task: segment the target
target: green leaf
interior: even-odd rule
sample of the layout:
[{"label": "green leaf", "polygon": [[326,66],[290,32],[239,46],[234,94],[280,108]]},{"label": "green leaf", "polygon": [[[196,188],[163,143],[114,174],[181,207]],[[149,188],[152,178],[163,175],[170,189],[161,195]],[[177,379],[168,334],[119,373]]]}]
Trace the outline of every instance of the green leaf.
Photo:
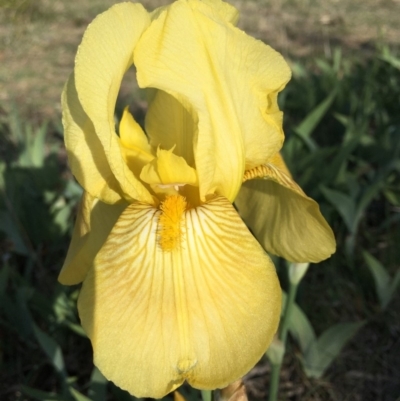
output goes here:
[{"label": "green leaf", "polygon": [[107,387],[108,381],[102,374],[97,367],[94,367],[91,376],[90,387],[88,393],[89,396],[92,401],[106,401],[107,395]]},{"label": "green leaf", "polygon": [[312,343],[316,341],[316,336],[313,328],[310,322],[305,314],[301,308],[295,303],[294,303],[292,307],[288,328],[290,333],[297,342],[301,348],[303,355],[307,352]]},{"label": "green leaf", "polygon": [[81,336],[87,338],[87,336],[85,332],[82,327],[78,324],[67,322],[65,322],[65,325],[72,331]]},{"label": "green leaf", "polygon": [[382,310],[384,310],[391,301],[400,281],[400,270],[398,270],[393,280],[387,272],[384,266],[374,257],[367,251],[363,251],[363,256],[366,263],[374,279],[376,290],[377,295],[379,299]]},{"label": "green leaf", "polygon": [[11,218],[10,214],[8,212],[1,210],[0,213],[0,231],[3,231],[11,241],[13,245],[13,250],[17,253],[23,255],[28,256],[30,255],[30,251],[25,241],[24,234],[19,226],[18,222]]},{"label": "green leaf", "polygon": [[13,327],[22,338],[26,341],[31,341],[33,333],[33,322],[29,310],[27,306],[27,302],[31,297],[33,289],[26,287],[21,287],[16,290],[14,298],[4,293],[0,305],[8,322],[10,322]]},{"label": "green leaf", "polygon": [[[3,266],[1,270],[0,268],[0,302],[3,296],[5,296],[7,285],[9,280],[10,272],[10,268],[7,260],[3,260]],[[0,308],[1,310],[1,306],[2,302],[1,302],[0,303]]]},{"label": "green leaf", "polygon": [[363,320],[362,322],[348,323],[339,323],[328,329],[315,341],[311,345],[308,351],[304,356],[303,361],[303,365],[305,372],[308,377],[320,378],[338,355],[339,355],[344,346],[356,333],[365,323]]},{"label": "green leaf", "polygon": [[46,150],[45,141],[47,129],[47,124],[43,124],[34,134],[34,138],[31,145],[29,150],[31,155],[32,165],[36,167],[43,167],[45,158],[45,148]]},{"label": "green leaf", "polygon": [[344,167],[345,167],[348,160],[349,156],[353,151],[359,144],[359,138],[351,138],[348,142],[343,144],[338,150],[337,154],[329,164],[329,168],[326,169],[323,178],[324,182],[329,183],[334,182],[337,178]]},{"label": "green leaf", "polygon": [[22,385],[20,388],[21,392],[24,394],[40,401],[71,401],[68,399],[61,395],[53,393],[49,393],[34,389],[27,386]]},{"label": "green leaf", "polygon": [[386,306],[389,301],[387,298],[387,294],[390,284],[391,279],[389,275],[386,270],[380,262],[367,251],[363,251],[363,257],[374,279],[376,290],[382,309]]},{"label": "green leaf", "polygon": [[386,54],[382,56],[381,55],[380,59],[388,63],[392,66],[400,70],[400,59],[397,58],[390,54]]},{"label": "green leaf", "polygon": [[69,390],[71,394],[76,401],[92,401],[91,399],[85,396],[78,391],[72,387],[70,387]]},{"label": "green leaf", "polygon": [[333,71],[337,74],[339,73],[342,62],[342,51],[341,47],[337,47],[334,49],[333,58]]},{"label": "green leaf", "polygon": [[40,345],[42,349],[46,354],[52,363],[57,372],[66,380],[67,376],[65,366],[61,349],[54,339],[40,329],[33,323],[33,328],[36,338]]},{"label": "green leaf", "polygon": [[294,130],[305,142],[308,147],[312,150],[315,150],[317,147],[315,143],[311,140],[310,136],[316,127],[325,115],[328,110],[332,104],[336,96],[337,91],[333,90],[330,95],[313,110],[307,115],[304,119]]},{"label": "green leaf", "polygon": [[66,233],[70,225],[71,208],[71,204],[67,204],[65,205],[54,212],[54,224],[56,224],[59,228],[61,233],[64,234]]},{"label": "green leaf", "polygon": [[275,337],[266,352],[266,355],[272,365],[281,365],[282,363],[285,352],[285,346],[282,341]]},{"label": "green leaf", "polygon": [[123,390],[115,385],[111,382],[110,383],[111,391],[116,401],[132,401],[139,400],[133,396],[131,396],[128,392]]},{"label": "green leaf", "polygon": [[4,176],[4,174],[6,170],[6,163],[4,161],[0,161],[0,191],[4,191],[5,187]]},{"label": "green leaf", "polygon": [[356,213],[356,206],[354,200],[349,196],[338,191],[330,189],[324,186],[321,186],[321,191],[325,197],[336,209],[343,219],[349,231],[352,233],[356,232],[358,223],[355,219]]},{"label": "green leaf", "polygon": [[386,178],[394,168],[395,161],[393,160],[386,164],[379,172],[374,179],[366,189],[362,195],[357,206],[357,215],[359,219],[364,212],[364,211],[375,197],[376,197],[381,190],[385,183]]},{"label": "green leaf", "polygon": [[389,289],[390,297],[390,301],[393,297],[393,296],[400,284],[400,268],[396,273],[393,280],[391,285]]}]

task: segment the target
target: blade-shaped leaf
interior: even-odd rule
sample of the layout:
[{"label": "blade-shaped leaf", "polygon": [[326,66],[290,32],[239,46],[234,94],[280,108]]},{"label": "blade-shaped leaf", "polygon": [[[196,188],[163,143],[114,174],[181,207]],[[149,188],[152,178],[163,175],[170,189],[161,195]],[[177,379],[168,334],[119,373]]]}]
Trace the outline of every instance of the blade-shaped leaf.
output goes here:
[{"label": "blade-shaped leaf", "polygon": [[314,330],[310,322],[305,314],[301,308],[294,302],[291,312],[289,323],[289,330],[291,334],[298,343],[301,349],[303,354],[306,353],[311,344],[315,341],[316,337]]},{"label": "blade-shaped leaf", "polygon": [[332,104],[336,96],[336,90],[333,90],[330,95],[307,115],[304,119],[294,130],[300,137],[304,140],[311,150],[315,150],[317,146],[311,139],[310,136],[316,127],[325,115],[329,108]]},{"label": "blade-shaped leaf", "polygon": [[69,390],[71,394],[76,401],[92,401],[91,398],[89,398],[85,396],[78,391],[72,387],[70,387]]},{"label": "blade-shaped leaf", "polygon": [[[316,336],[313,328],[310,322],[305,314],[301,308],[295,302],[291,309],[291,313],[288,328],[290,333],[293,337],[298,343],[301,349],[303,354],[304,354],[312,343],[316,340]],[[285,307],[287,296],[286,292],[282,290],[282,314],[285,309]]]},{"label": "blade-shaped leaf", "polygon": [[[391,285],[388,292],[389,292],[390,295],[388,303],[389,303],[400,284],[400,268],[396,273]],[[386,304],[385,306],[387,306]]]},{"label": "blade-shaped leaf", "polygon": [[327,187],[321,186],[321,191],[325,197],[337,210],[343,219],[348,229],[352,233],[356,232],[357,227],[356,220],[355,222],[356,206],[354,200],[349,196],[340,192],[335,190],[329,189]]},{"label": "blade-shaped leaf", "polygon": [[[10,268],[8,263],[7,260],[3,260],[3,266],[1,270],[0,271],[0,301],[5,294],[10,275]],[[2,302],[0,302],[0,308],[1,310],[1,306]]]},{"label": "blade-shaped leaf", "polygon": [[45,139],[47,131],[47,124],[43,124],[34,134],[33,140],[29,150],[30,150],[32,162],[32,165],[36,167],[43,167],[44,162],[45,158],[45,150],[46,148],[45,143]]},{"label": "blade-shaped leaf", "polygon": [[61,395],[52,393],[49,393],[34,389],[27,386],[22,385],[20,388],[21,392],[26,395],[40,401],[69,401],[69,399]]},{"label": "blade-shaped leaf", "polygon": [[400,70],[400,59],[397,58],[390,54],[386,54],[380,57],[383,61],[384,61],[388,63],[394,67]]},{"label": "blade-shaped leaf", "polygon": [[266,352],[266,355],[272,365],[280,365],[282,362],[285,352],[285,346],[282,341],[277,338],[277,335],[273,340]]},{"label": "blade-shaped leaf", "polygon": [[31,252],[28,247],[25,240],[24,235],[18,223],[12,218],[8,212],[0,210],[0,231],[2,231],[6,234],[13,245],[14,251],[22,255],[29,256]]},{"label": "blade-shaped leaf", "polygon": [[107,393],[107,387],[108,381],[97,368],[98,367],[94,367],[91,376],[90,387],[88,393],[89,396],[92,401],[106,401]]},{"label": "blade-shaped leaf", "polygon": [[303,359],[303,365],[305,372],[308,377],[320,378],[338,355],[346,344],[366,322],[362,321],[361,322],[349,323],[340,323],[333,326],[326,330],[309,348]]},{"label": "blade-shaped leaf", "polygon": [[67,378],[64,361],[61,349],[54,339],[40,329],[33,323],[33,327],[36,338],[40,345],[42,349],[46,354],[52,363],[55,369],[60,373],[63,378]]},{"label": "blade-shaped leaf", "polygon": [[374,257],[367,251],[363,251],[363,257],[374,279],[376,290],[377,295],[379,299],[382,310],[386,307],[390,300],[389,295],[390,297],[389,290],[391,282],[391,278],[382,264]]}]

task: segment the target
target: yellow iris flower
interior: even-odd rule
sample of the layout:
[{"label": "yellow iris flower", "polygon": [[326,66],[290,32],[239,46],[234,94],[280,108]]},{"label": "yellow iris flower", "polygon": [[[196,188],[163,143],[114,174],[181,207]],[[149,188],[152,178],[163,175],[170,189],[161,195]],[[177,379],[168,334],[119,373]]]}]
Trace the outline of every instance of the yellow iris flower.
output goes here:
[{"label": "yellow iris flower", "polygon": [[[70,248],[59,278],[61,283],[71,285],[83,282],[78,304],[81,322],[93,345],[95,363],[107,378],[136,396],[160,398],[186,381],[196,388],[205,389],[221,388],[241,377],[262,357],[277,330],[281,305],[281,292],[274,266],[262,247],[244,224],[244,220],[267,251],[297,262],[317,262],[330,256],[335,247],[334,238],[318,207],[293,181],[279,153],[283,142],[282,115],[277,104],[277,95],[290,78],[290,70],[280,54],[235,27],[238,15],[235,8],[219,0],[179,0],[150,14],[140,4],[126,3],[117,4],[96,18],[86,31],[76,57],[75,68],[63,91],[62,100],[65,140],[71,169],[84,190]],[[115,103],[124,73],[135,64],[139,86],[152,89],[144,132],[126,109],[123,114],[117,135],[114,122]]]}]

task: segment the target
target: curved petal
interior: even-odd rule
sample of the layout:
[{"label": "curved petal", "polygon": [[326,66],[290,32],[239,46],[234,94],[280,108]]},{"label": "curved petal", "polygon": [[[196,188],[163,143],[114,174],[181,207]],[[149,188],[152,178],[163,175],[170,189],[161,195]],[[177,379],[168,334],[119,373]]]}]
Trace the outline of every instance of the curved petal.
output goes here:
[{"label": "curved petal", "polygon": [[65,285],[74,285],[82,282],[91,266],[96,255],[101,248],[112,228],[127,205],[126,203],[111,205],[106,204],[93,197],[88,193],[84,191],[79,207],[72,238],[64,264],[58,278],[59,282]]},{"label": "curved petal", "polygon": [[141,152],[150,154],[151,158],[151,147],[146,136],[146,135],[140,126],[134,119],[133,115],[129,112],[129,108],[128,106],[124,108],[122,117],[120,123],[119,128],[119,132],[122,146],[134,150],[140,150]]},{"label": "curved petal", "polygon": [[268,164],[274,166],[280,170],[290,178],[292,178],[292,176],[280,152],[278,152],[269,160]]},{"label": "curved petal", "polygon": [[190,103],[198,118],[198,131],[194,138],[196,167],[199,177],[201,195],[203,199],[207,195],[215,192],[233,200],[238,192],[245,169],[264,163],[279,150],[283,142],[282,115],[278,108],[276,100],[277,92],[283,88],[290,76],[289,68],[281,56],[269,47],[245,34],[221,17],[218,7],[194,0],[176,2],[162,12],[144,33],[133,53],[140,87],[153,87],[163,90],[181,101]]},{"label": "curved petal", "polygon": [[121,141],[123,156],[127,165],[137,178],[139,177],[143,167],[149,163],[154,159],[151,148],[146,135],[138,123],[134,119],[127,107],[125,107],[119,126],[119,132]]},{"label": "curved petal", "polygon": [[149,26],[150,18],[146,10],[140,4],[126,3],[120,3],[101,14],[90,24],[85,33],[77,54],[75,62],[75,79],[78,96],[84,110],[93,123],[97,135],[102,145],[111,170],[118,181],[127,200],[138,200],[152,204],[153,200],[149,192],[134,175],[125,162],[119,138],[115,133],[114,120],[114,112],[116,100],[123,76],[126,71],[132,64],[133,50],[142,33]]},{"label": "curved petal", "polygon": [[175,154],[184,158],[190,167],[195,167],[194,156],[194,141],[197,131],[197,117],[187,102],[184,104],[165,92],[157,90],[153,98],[150,103],[146,116],[146,129],[151,141],[151,145],[155,148],[160,146],[165,149],[170,149],[175,146],[174,151]]},{"label": "curved petal", "polygon": [[103,148],[97,136],[92,122],[82,108],[76,92],[74,74],[71,74],[64,88],[62,95],[63,124],[65,132],[64,138],[67,151],[69,164],[72,172],[82,187],[93,196],[98,198],[107,203],[115,203],[121,199],[123,195],[119,184],[112,172],[110,168]]},{"label": "curved petal", "polygon": [[106,377],[136,396],[160,398],[187,380],[194,387],[204,389],[223,387],[245,374],[261,357],[270,343],[278,325],[281,303],[281,291],[273,264],[245,226],[228,200],[219,197],[200,207],[188,210],[181,215],[181,243],[168,252],[160,247],[159,232],[160,210],[140,203],[131,204],[122,214],[96,259],[84,282],[78,303],[82,324],[93,345],[95,363]]},{"label": "curved petal", "polygon": [[145,183],[156,185],[179,185],[183,184],[198,185],[196,170],[189,166],[184,158],[173,154],[174,148],[167,150],[157,149],[157,158],[154,159],[142,169],[140,177]]},{"label": "curved petal", "polygon": [[[281,158],[274,160],[276,164],[265,165],[246,172],[245,179],[257,177],[264,177],[264,179],[252,179],[244,183],[235,201],[240,215],[259,241],[268,252],[284,257],[287,261],[298,262],[311,262],[316,263],[327,258],[333,254],[336,246],[333,232],[320,212],[318,204],[313,200],[305,195],[301,189],[284,170],[286,166]],[[279,163],[283,163],[279,169]]]},{"label": "curved petal", "polygon": [[[197,6],[201,8],[203,3],[207,5],[206,7],[212,6],[218,13],[220,17],[233,24],[236,25],[238,21],[239,17],[239,13],[237,9],[233,6],[223,1],[219,0],[202,0]],[[151,19],[152,21],[158,18],[163,11],[167,9],[170,5],[166,5],[157,8],[150,13]]]},{"label": "curved petal", "polygon": [[207,8],[202,5],[205,4],[209,7],[211,7],[224,19],[234,25],[236,25],[239,19],[239,11],[235,7],[230,4],[220,0],[203,0],[200,2],[198,2],[197,7],[201,10]]}]

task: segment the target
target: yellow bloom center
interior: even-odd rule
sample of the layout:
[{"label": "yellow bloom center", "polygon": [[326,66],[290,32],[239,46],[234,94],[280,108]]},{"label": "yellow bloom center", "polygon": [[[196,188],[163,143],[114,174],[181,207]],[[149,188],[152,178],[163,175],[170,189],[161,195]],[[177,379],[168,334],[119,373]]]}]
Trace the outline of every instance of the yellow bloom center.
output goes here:
[{"label": "yellow bloom center", "polygon": [[187,208],[187,203],[185,198],[180,195],[168,195],[160,205],[161,213],[159,218],[158,239],[160,245],[163,251],[172,251],[178,248],[181,242],[183,234],[182,223],[183,214]]}]

